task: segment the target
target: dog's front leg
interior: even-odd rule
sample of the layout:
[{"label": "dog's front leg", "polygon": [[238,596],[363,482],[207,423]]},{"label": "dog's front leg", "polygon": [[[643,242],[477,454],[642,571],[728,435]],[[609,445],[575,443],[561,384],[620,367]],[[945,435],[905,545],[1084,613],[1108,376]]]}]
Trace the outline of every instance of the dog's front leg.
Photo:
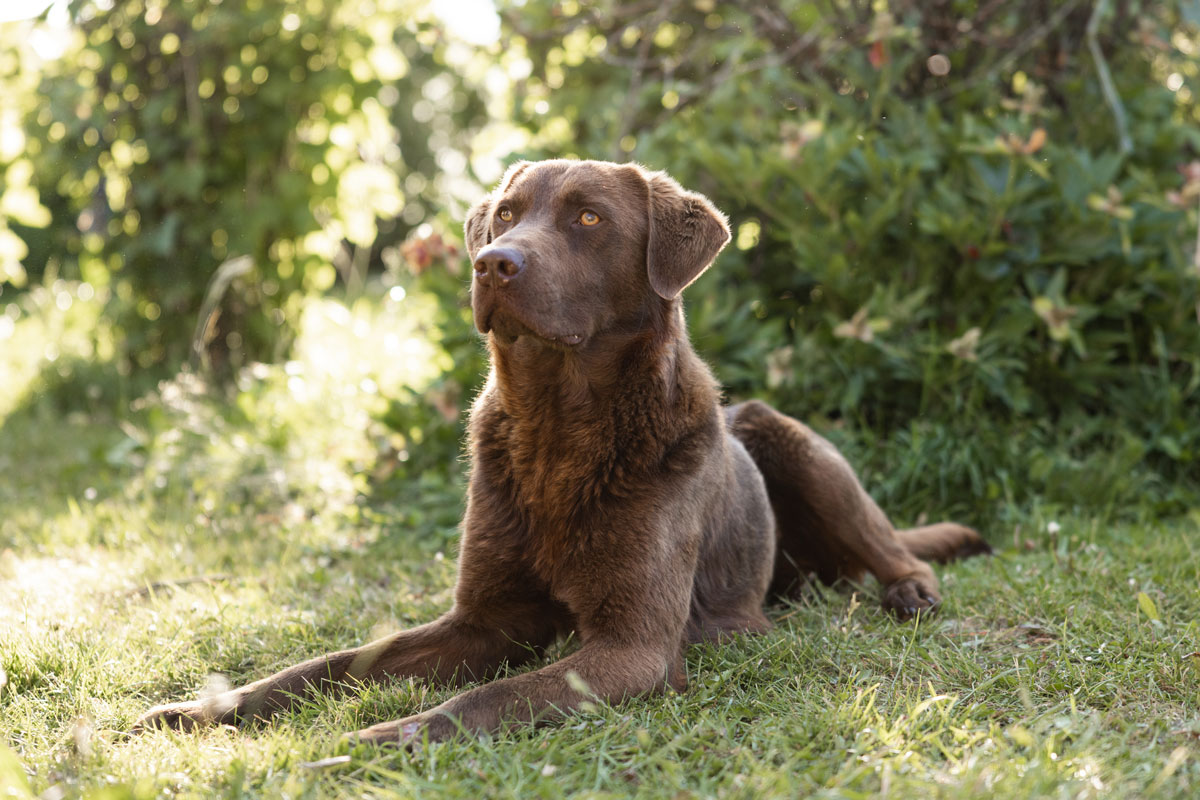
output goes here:
[{"label": "dog's front leg", "polygon": [[619,538],[623,548],[597,548],[572,565],[563,564],[563,600],[574,616],[582,644],[578,651],[548,666],[471,689],[424,713],[358,731],[359,740],[407,745],[424,740],[445,740],[458,732],[477,733],[494,731],[506,725],[550,722],[590,701],[611,703],[671,687],[682,691],[687,684],[684,663],[684,629],[689,614],[692,579],[695,572],[696,545],[690,535],[699,525],[682,515],[661,526],[628,526]]},{"label": "dog's front leg", "polygon": [[553,635],[553,630],[521,630],[481,624],[477,618],[455,609],[433,622],[357,647],[308,660],[263,679],[207,699],[157,706],[142,716],[133,727],[135,731],[153,727],[171,727],[187,731],[204,724],[235,724],[253,719],[266,719],[313,696],[330,693],[353,685],[393,677],[416,677],[445,682],[461,682],[490,674],[501,662],[522,663],[535,653],[529,645],[542,646]]},{"label": "dog's front leg", "polygon": [[678,643],[671,647],[652,647],[623,644],[585,644],[574,654],[542,669],[483,685],[461,694],[428,711],[396,721],[376,725],[358,732],[355,737],[361,741],[410,745],[428,739],[432,741],[450,738],[459,732],[476,733],[494,731],[506,724],[550,722],[592,700],[610,702],[663,690],[669,686],[682,690],[687,682],[681,668],[681,649]]}]

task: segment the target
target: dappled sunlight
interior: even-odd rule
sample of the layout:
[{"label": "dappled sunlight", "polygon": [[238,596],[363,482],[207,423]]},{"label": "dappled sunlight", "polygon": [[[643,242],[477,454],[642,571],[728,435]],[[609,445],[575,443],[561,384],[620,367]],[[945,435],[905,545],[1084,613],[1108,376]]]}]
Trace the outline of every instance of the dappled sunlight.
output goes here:
[{"label": "dappled sunlight", "polygon": [[0,638],[8,639],[21,630],[25,636],[37,636],[47,631],[92,625],[98,596],[128,587],[132,578],[130,561],[98,550],[87,550],[71,557],[20,556],[9,549],[0,553]]},{"label": "dappled sunlight", "polygon": [[[1199,8],[1194,1],[1053,3],[1032,0],[614,3],[550,0],[10,0],[0,7],[0,48],[0,796],[126,800],[216,797],[1064,797],[1194,796],[1200,781],[1200,514],[1195,467],[1200,457],[1200,313]],[[895,523],[958,517],[985,533],[995,557],[935,567],[945,601],[939,613],[902,625],[880,608],[875,578],[766,608],[773,630],[685,649],[688,689],[589,706],[559,722],[390,752],[340,742],[341,732],[431,709],[459,690],[410,678],[312,699],[264,724],[128,735],[135,721],[154,704],[213,698],[294,664],[430,621],[456,604],[459,542],[497,531],[463,527],[466,412],[488,372],[488,348],[471,322],[469,253],[495,238],[486,204],[525,203],[537,180],[492,189],[518,158],[636,161],[704,194],[727,216],[732,240],[684,298],[693,342],[733,402],[754,397],[809,423],[840,448]],[[659,238],[656,198],[643,229],[612,208],[613,234]],[[574,631],[509,671],[536,668],[581,646]],[[536,535],[520,502],[502,522],[517,551]],[[603,527],[572,539],[565,558],[584,557]],[[594,592],[621,583],[597,562]]]},{"label": "dappled sunlight", "polygon": [[850,759],[825,786],[864,789],[874,785],[885,795],[899,786],[931,782],[960,791],[996,791],[1009,796],[1025,796],[1068,785],[1076,798],[1101,797],[1107,789],[1105,761],[1094,751],[1104,723],[1097,712],[1078,710],[1067,701],[1025,724],[1000,722],[986,704],[965,704],[957,694],[935,694],[932,684],[915,696],[897,692],[899,686],[876,683],[866,688],[840,690],[826,714],[825,725],[832,730],[853,729],[852,740],[846,744]]},{"label": "dappled sunlight", "polygon": [[450,366],[433,323],[436,306],[431,297],[393,285],[382,297],[375,296],[348,303],[328,298],[311,298],[303,304],[292,359],[280,364],[253,363],[236,376],[237,395],[229,407],[229,397],[195,372],[183,372],[134,405],[149,416],[132,459],[144,467],[142,479],[151,491],[162,491],[172,484],[190,485],[204,514],[214,514],[228,501],[247,503],[284,521],[302,522],[314,514],[345,509],[366,491],[366,480],[382,448],[403,449],[405,433],[389,430],[378,420],[393,401],[422,403],[421,393]]},{"label": "dappled sunlight", "polygon": [[47,382],[70,379],[77,361],[102,362],[112,360],[114,353],[113,333],[101,316],[105,294],[86,282],[55,280],[48,285],[33,287],[17,301],[0,304],[0,427],[10,414],[33,395],[44,389]]},{"label": "dappled sunlight", "polygon": [[333,299],[319,299],[308,302],[302,315],[293,360],[284,366],[290,377],[289,386],[300,401],[312,400],[314,395],[332,392],[344,395],[375,398],[405,391],[420,392],[449,366],[447,358],[432,340],[430,321],[435,311],[434,301],[426,295],[408,293],[401,285],[389,290],[382,302],[362,301],[349,305]]}]

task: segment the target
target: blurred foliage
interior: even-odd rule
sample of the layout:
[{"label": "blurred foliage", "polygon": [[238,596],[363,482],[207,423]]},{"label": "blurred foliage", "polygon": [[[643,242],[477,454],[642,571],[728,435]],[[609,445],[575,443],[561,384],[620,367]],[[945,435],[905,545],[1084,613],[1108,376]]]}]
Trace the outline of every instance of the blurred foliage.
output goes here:
[{"label": "blurred foliage", "polygon": [[[1200,263],[1195,247],[1200,180],[1200,37],[1195,3],[792,0],[758,3],[587,4],[531,0],[505,7],[502,17],[535,66],[514,92],[512,114],[532,132],[528,157],[573,155],[636,160],[670,170],[680,181],[709,195],[733,219],[735,245],[689,293],[693,337],[735,395],[761,395],[793,414],[851,424],[866,437],[935,450],[919,469],[953,462],[957,471],[937,493],[943,501],[1038,491],[1104,504],[1132,466],[1148,459],[1170,479],[1195,481],[1200,472]],[[898,503],[916,513],[900,482],[891,481]],[[1117,113],[1126,116],[1130,149],[1122,149]],[[1116,91],[1106,97],[1099,70],[1110,71]],[[1061,464],[1064,449],[1083,462],[1075,471]],[[864,452],[869,471],[890,469]],[[1090,21],[1102,61],[1091,55]]]},{"label": "blurred foliage", "polygon": [[[116,453],[153,482],[182,471],[201,494],[243,472],[265,498],[324,493],[342,508],[366,491],[382,498],[453,493],[463,414],[487,367],[465,303],[468,275],[456,234],[465,205],[500,174],[498,158],[566,156],[640,160],[707,194],[732,217],[735,243],[687,295],[694,341],[735,397],[759,396],[816,425],[849,453],[884,506],[906,521],[935,510],[981,520],[1000,502],[1175,511],[1195,504],[1200,485],[1200,219],[1200,2],[1041,0],[776,0],[752,5],[701,0],[649,3],[501,0],[501,41],[478,47],[456,38],[422,0],[71,0],[61,56],[36,52],[46,22],[0,25],[0,346],[27,348],[0,414],[40,396],[62,413],[115,409],[138,424]],[[180,377],[146,393],[190,356],[216,369],[224,384]],[[370,476],[341,482],[278,465],[311,461]],[[419,353],[388,348],[420,337],[430,345]],[[328,336],[321,366],[305,348]]]},{"label": "blurred foliage", "polygon": [[[113,346],[102,322],[100,300],[79,291],[87,284],[58,280],[53,288],[35,286],[13,303],[22,310],[0,353],[0,467],[5,493],[41,492],[69,505],[98,495],[119,494],[168,508],[183,494],[214,531],[222,528],[222,518],[257,513],[267,521],[303,526],[316,519],[356,520],[365,497],[372,494],[396,521],[422,522],[430,535],[455,528],[459,512],[458,410],[459,375],[468,388],[481,372],[482,349],[472,340],[474,360],[452,361],[459,344],[445,336],[444,299],[428,289],[446,277],[446,271],[418,276],[388,273],[353,303],[317,295],[303,298],[289,358],[274,364],[258,362],[237,370],[231,381],[218,383],[188,366],[140,396],[111,395],[127,389],[105,365],[104,350]],[[19,472],[22,455],[8,446],[34,437],[35,430],[62,462],[54,475]],[[23,520],[6,520],[0,527],[0,543],[25,544]],[[110,414],[114,405],[123,409],[113,425]]]},{"label": "blurred foliage", "polygon": [[0,26],[0,150],[0,294],[7,283],[18,288],[26,285],[28,276],[23,263],[29,256],[29,250],[24,237],[20,235],[21,229],[45,228],[50,222],[50,213],[41,202],[34,178],[34,163],[27,155],[27,146],[36,152],[37,142],[28,142],[24,128],[24,118],[36,104],[37,71],[31,67],[28,58],[18,58],[14,28]]},{"label": "blurred foliage", "polygon": [[[446,61],[447,42],[420,3],[398,0],[378,2],[236,0],[164,2],[153,0],[73,1],[70,8],[75,23],[64,55],[42,65],[34,103],[4,112],[5,124],[24,109],[23,153],[13,161],[10,146],[0,152],[8,171],[3,208],[21,191],[23,214],[7,215],[19,225],[40,224],[41,231],[22,231],[30,249],[25,264],[36,280],[44,270],[86,281],[105,292],[119,330],[120,357],[135,367],[180,363],[194,337],[220,365],[285,354],[303,292],[328,290],[340,276],[352,292],[360,290],[371,259],[446,202],[448,194],[438,171],[449,164],[461,173],[472,131],[487,118],[478,95]],[[0,261],[11,282],[19,281],[0,214]],[[249,255],[248,268],[215,276],[218,265],[233,255]],[[45,212],[25,183],[35,170]],[[16,75],[21,59],[5,56],[4,71]]]}]

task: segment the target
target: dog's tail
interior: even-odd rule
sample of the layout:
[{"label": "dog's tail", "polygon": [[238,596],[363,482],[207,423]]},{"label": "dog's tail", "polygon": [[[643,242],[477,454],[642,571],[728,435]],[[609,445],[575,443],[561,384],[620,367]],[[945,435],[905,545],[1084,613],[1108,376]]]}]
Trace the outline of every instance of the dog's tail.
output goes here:
[{"label": "dog's tail", "polygon": [[970,528],[953,522],[943,522],[914,528],[899,530],[895,532],[905,548],[919,559],[943,563],[976,555],[992,553],[992,548],[977,532]]}]

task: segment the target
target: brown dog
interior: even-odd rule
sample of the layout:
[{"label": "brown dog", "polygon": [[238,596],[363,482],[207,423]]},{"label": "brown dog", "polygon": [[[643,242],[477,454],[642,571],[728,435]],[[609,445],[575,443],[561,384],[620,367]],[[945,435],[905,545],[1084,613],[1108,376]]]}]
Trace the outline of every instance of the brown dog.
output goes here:
[{"label": "brown dog", "polygon": [[475,271],[472,299],[477,328],[488,337],[493,369],[470,418],[471,471],[454,608],[436,621],[361,647],[316,658],[211,700],[155,707],[138,724],[182,727],[267,717],[306,696],[365,681],[411,676],[446,682],[471,681],[528,661],[563,634],[576,631],[581,648],[549,666],[478,686],[429,711],[360,731],[363,740],[404,742],[557,717],[590,697],[613,701],[685,684],[684,651],[688,643],[770,628],[761,608],[767,595],[795,591],[811,573],[828,582],[873,574],[883,586],[883,606],[903,618],[934,609],[940,600],[934,574],[924,559],[946,559],[989,550],[977,533],[953,522],[896,532],[834,447],[802,424],[756,401],[722,410],[716,382],[687,339],[679,293],[706,269],[730,238],[725,219],[703,196],[684,191],[670,177],[627,164],[552,161],[511,167],[498,189],[471,210],[464,233]]}]

